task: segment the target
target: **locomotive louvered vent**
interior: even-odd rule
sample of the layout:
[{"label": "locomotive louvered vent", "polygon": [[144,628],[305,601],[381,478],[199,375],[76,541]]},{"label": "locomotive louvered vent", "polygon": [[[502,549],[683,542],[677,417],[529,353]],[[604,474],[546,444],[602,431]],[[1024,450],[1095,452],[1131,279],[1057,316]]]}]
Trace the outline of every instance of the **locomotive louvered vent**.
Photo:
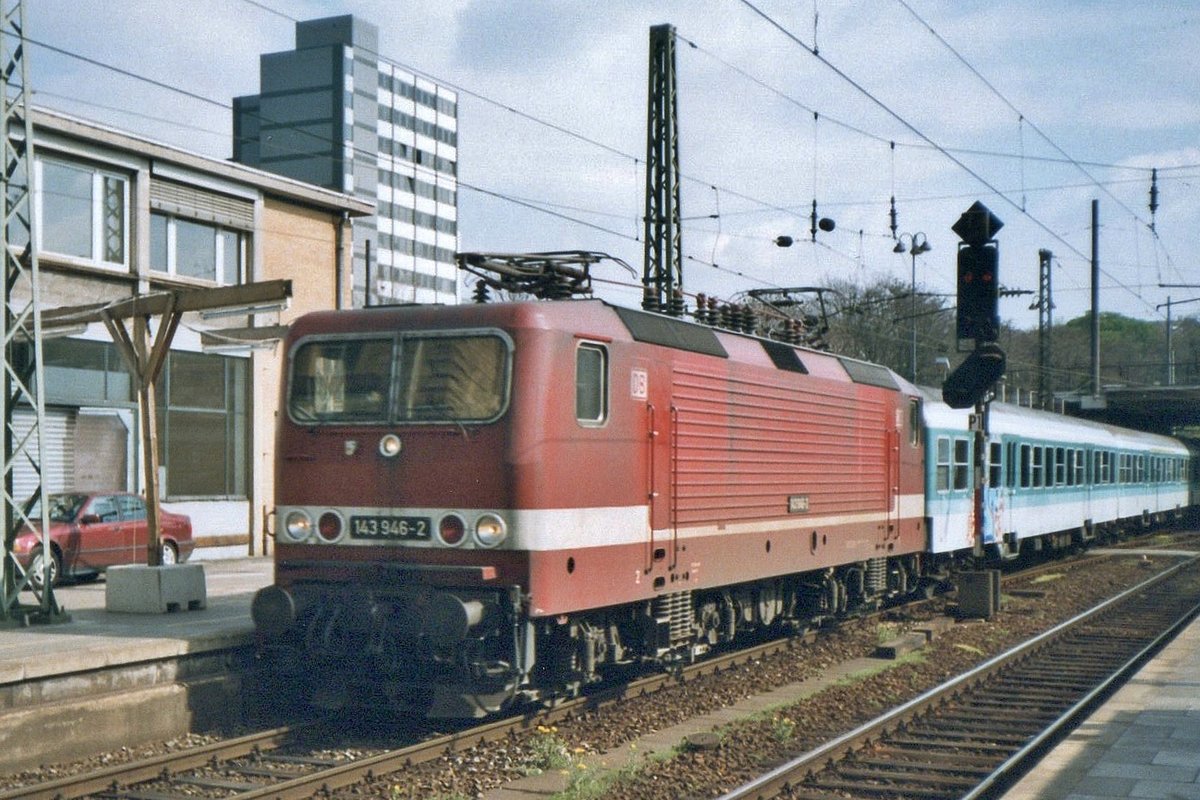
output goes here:
[{"label": "locomotive louvered vent", "polygon": [[857,383],[875,386],[895,390],[899,389],[890,371],[885,367],[844,358],[838,358],[852,380]]},{"label": "locomotive louvered vent", "polygon": [[150,186],[150,208],[178,216],[205,221],[228,227],[246,230],[254,230],[254,204],[250,201],[154,177]]},{"label": "locomotive louvered vent", "polygon": [[677,349],[695,352],[727,358],[729,354],[721,344],[713,330],[695,324],[625,308],[613,307],[617,314],[636,341],[661,345]]},{"label": "locomotive louvered vent", "polygon": [[673,646],[686,642],[690,638],[694,621],[694,609],[691,590],[657,596],[653,602],[653,614],[658,621],[667,624],[669,629],[670,643]]},{"label": "locomotive louvered vent", "polygon": [[761,344],[772,361],[778,369],[807,374],[808,372],[794,348],[784,343],[770,340],[762,340]]}]

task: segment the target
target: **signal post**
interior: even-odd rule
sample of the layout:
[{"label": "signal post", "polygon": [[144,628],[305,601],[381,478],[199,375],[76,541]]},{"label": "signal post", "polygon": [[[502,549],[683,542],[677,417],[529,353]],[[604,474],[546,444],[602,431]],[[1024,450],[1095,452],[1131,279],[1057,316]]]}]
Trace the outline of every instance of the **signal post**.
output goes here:
[{"label": "signal post", "polygon": [[951,228],[962,240],[958,246],[956,334],[960,353],[965,342],[974,342],[971,351],[943,384],[943,400],[954,409],[975,408],[971,420],[975,444],[974,469],[975,504],[975,556],[983,555],[984,516],[986,512],[985,495],[989,472],[989,455],[987,451],[988,410],[991,388],[1005,372],[1006,356],[997,343],[999,332],[998,300],[999,296],[998,267],[998,244],[993,237],[1004,224],[987,207],[976,201]]}]

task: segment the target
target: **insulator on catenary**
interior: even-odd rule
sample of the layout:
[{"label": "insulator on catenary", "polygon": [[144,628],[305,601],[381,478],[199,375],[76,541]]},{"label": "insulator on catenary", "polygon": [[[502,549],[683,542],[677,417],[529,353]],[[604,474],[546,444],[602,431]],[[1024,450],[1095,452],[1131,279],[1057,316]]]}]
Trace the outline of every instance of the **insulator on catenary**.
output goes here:
[{"label": "insulator on catenary", "polygon": [[672,316],[677,317],[683,317],[686,311],[686,304],[682,292],[675,290],[672,295],[669,301],[668,313]]},{"label": "insulator on catenary", "polygon": [[488,286],[483,280],[478,280],[475,285],[472,297],[474,302],[478,304],[484,304],[490,301],[490,294]]}]

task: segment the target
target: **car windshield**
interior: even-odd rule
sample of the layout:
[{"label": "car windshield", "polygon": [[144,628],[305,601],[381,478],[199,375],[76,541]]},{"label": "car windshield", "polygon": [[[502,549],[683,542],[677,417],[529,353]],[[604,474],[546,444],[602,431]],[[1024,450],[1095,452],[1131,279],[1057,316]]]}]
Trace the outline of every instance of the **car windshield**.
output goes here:
[{"label": "car windshield", "polygon": [[[74,520],[88,496],[84,494],[53,494],[49,496],[49,517],[52,522],[70,522]],[[30,512],[29,518],[37,522],[40,518],[40,503],[35,503]]]}]

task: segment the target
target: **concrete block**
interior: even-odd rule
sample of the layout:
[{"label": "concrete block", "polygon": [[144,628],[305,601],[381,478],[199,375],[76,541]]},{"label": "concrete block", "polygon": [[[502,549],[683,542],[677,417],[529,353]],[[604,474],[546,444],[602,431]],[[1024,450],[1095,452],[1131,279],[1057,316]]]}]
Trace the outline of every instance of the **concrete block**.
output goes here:
[{"label": "concrete block", "polygon": [[876,658],[895,660],[907,654],[923,648],[927,642],[926,634],[920,632],[911,632],[878,645],[874,654]]},{"label": "concrete block", "polygon": [[919,625],[914,626],[910,631],[914,633],[920,633],[925,637],[927,642],[932,641],[939,636],[949,630],[955,627],[956,621],[950,617],[940,616],[931,619]]},{"label": "concrete block", "polygon": [[196,610],[206,608],[206,586],[203,564],[177,564],[167,566],[126,565],[111,567],[106,571],[106,610],[110,612],[143,613],[163,613],[184,610]]}]

